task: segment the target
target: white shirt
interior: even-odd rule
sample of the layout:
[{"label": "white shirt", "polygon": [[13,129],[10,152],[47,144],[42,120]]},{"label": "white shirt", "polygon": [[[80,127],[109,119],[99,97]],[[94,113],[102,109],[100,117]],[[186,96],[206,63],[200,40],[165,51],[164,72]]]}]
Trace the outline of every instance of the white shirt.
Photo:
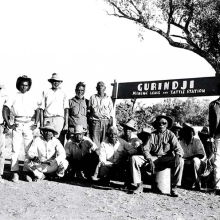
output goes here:
[{"label": "white shirt", "polygon": [[37,102],[34,97],[29,91],[24,93],[22,93],[19,91],[13,96],[8,99],[5,104],[9,109],[11,109],[14,116],[20,116],[29,117],[33,117],[35,113],[35,111],[38,107]]},{"label": "white shirt", "polygon": [[69,107],[68,99],[66,93],[60,88],[59,88],[55,91],[54,91],[51,89],[48,90],[43,92],[42,95],[42,99],[40,103],[39,102],[40,108],[44,110],[44,117],[60,116],[64,117],[64,109]]},{"label": "white shirt", "polygon": [[[0,110],[2,113],[3,106],[5,103],[7,99],[7,95],[5,94],[0,90]],[[0,114],[0,124],[4,123],[3,122],[3,117],[1,112]]]},{"label": "white shirt", "polygon": [[37,137],[33,140],[27,153],[27,154],[31,159],[35,157],[35,156],[38,157],[41,162],[44,162],[48,160],[56,160],[58,164],[66,158],[66,154],[64,148],[58,139],[54,138],[54,137],[50,140],[48,142],[42,137],[44,136],[41,136]]}]

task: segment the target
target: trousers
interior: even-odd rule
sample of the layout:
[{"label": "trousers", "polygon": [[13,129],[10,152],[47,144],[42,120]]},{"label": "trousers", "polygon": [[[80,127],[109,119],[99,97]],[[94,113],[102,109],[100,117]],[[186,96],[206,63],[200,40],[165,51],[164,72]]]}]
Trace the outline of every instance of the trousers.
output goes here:
[{"label": "trousers", "polygon": [[215,188],[219,190],[220,188],[220,138],[216,138],[215,140],[215,144],[216,150],[214,158],[214,174]]},{"label": "trousers", "polygon": [[0,175],[3,175],[4,170],[5,156],[5,134],[2,132],[4,132],[4,128],[1,124],[0,126]]}]

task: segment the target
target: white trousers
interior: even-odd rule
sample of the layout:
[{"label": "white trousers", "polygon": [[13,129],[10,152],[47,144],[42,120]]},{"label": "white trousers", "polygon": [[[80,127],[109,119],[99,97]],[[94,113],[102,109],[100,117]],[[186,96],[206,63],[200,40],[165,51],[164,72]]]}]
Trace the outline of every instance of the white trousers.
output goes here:
[{"label": "white trousers", "polygon": [[215,188],[219,190],[220,188],[220,138],[216,139],[215,140],[215,145],[217,149],[216,153],[215,151],[214,162],[214,176],[215,184]]}]

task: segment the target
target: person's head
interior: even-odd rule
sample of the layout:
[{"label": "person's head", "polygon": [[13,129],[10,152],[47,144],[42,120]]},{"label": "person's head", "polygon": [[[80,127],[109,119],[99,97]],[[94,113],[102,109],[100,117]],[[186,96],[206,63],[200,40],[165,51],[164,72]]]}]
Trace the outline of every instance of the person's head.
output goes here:
[{"label": "person's head", "polygon": [[182,133],[182,137],[183,139],[187,144],[191,142],[189,141],[191,141],[193,136],[195,136],[195,131],[193,127],[188,123],[183,123]]},{"label": "person's head", "polygon": [[42,135],[46,141],[47,141],[51,140],[54,136],[58,134],[58,133],[53,125],[50,125],[52,124],[48,122],[44,127],[40,127],[40,130]]},{"label": "person's head", "polygon": [[135,127],[135,121],[132,119],[131,118],[128,122],[119,124],[123,127],[124,132],[124,136],[127,141],[130,137],[131,138],[132,131],[133,132],[137,131]]},{"label": "person's head", "polygon": [[173,123],[172,117],[171,119],[169,116],[164,115],[160,115],[158,116],[157,116],[155,121],[152,124],[154,128],[161,132],[165,131],[166,129],[170,129],[172,127]]},{"label": "person's head", "polygon": [[174,122],[173,124],[173,128],[172,126],[171,130],[173,132],[179,141],[180,137],[181,139],[181,133],[182,127],[178,122]]},{"label": "person's head", "polygon": [[70,137],[73,137],[75,142],[80,143],[83,139],[84,136],[86,132],[86,128],[85,130],[82,125],[77,125],[73,128],[69,128]]},{"label": "person's head", "polygon": [[22,93],[25,93],[30,90],[32,83],[32,82],[31,78],[26,77],[28,76],[22,75],[24,76],[18,77],[16,84],[16,88]]},{"label": "person's head", "polygon": [[60,85],[63,81],[62,80],[57,73],[53,73],[51,78],[47,80],[51,83],[52,87],[52,89],[58,89]]},{"label": "person's head", "polygon": [[118,129],[116,127],[112,126],[108,129],[107,134],[107,135],[109,143],[113,144],[113,145],[117,142],[118,138]]},{"label": "person's head", "polygon": [[99,82],[98,82],[96,87],[97,91],[97,92],[99,95],[103,95],[106,89],[105,83],[101,81]]},{"label": "person's head", "polygon": [[141,132],[137,134],[137,136],[142,142],[144,146],[147,142],[151,135],[151,128],[147,127],[146,128],[142,128]]},{"label": "person's head", "polygon": [[84,97],[85,91],[85,87],[86,87],[84,83],[83,82],[79,82],[76,86],[75,90],[76,96],[80,99],[82,99]]}]

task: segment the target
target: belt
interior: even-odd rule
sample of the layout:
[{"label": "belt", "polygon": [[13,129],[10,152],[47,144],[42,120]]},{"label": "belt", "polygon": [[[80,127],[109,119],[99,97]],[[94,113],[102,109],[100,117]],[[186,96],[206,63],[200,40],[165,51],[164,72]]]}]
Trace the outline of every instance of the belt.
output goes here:
[{"label": "belt", "polygon": [[26,123],[27,123],[31,122],[31,118],[33,117],[23,116],[16,116],[15,118],[15,122]]},{"label": "belt", "polygon": [[49,118],[60,117],[64,117],[62,116],[56,115],[54,116],[44,116],[44,118]]}]

